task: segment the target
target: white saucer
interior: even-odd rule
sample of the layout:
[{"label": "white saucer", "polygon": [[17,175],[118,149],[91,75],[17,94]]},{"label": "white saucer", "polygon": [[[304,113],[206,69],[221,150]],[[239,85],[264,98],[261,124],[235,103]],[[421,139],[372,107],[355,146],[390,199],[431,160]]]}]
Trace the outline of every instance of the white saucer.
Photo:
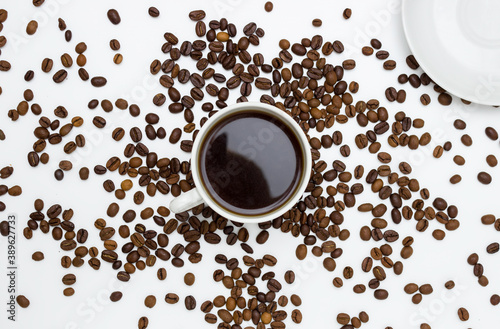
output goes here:
[{"label": "white saucer", "polygon": [[500,105],[500,0],[403,0],[402,13],[404,29],[411,51],[424,71],[440,86],[456,96],[472,102],[487,105]]}]

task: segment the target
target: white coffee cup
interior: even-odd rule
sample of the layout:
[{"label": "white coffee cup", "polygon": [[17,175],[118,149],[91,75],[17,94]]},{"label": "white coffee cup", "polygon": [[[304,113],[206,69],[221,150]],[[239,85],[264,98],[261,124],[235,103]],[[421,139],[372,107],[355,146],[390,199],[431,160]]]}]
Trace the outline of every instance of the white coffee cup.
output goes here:
[{"label": "white coffee cup", "polygon": [[[312,159],[309,143],[307,138],[298,123],[294,121],[289,114],[276,107],[264,103],[248,102],[233,104],[218,112],[209,119],[200,130],[192,147],[191,170],[194,183],[196,187],[174,199],[170,204],[170,210],[175,213],[184,212],[204,203],[210,207],[216,212],[229,220],[245,223],[256,223],[268,221],[278,217],[294,206],[299,201],[306,189],[311,175]],[[208,133],[220,123],[237,114],[241,114],[246,112],[259,112],[270,115],[284,124],[292,131],[300,145],[302,156],[302,170],[300,173],[300,179],[292,195],[289,196],[286,201],[274,209],[264,214],[258,215],[251,215],[236,213],[225,208],[216,202],[207,189],[201,179],[199,169],[200,149]]]}]

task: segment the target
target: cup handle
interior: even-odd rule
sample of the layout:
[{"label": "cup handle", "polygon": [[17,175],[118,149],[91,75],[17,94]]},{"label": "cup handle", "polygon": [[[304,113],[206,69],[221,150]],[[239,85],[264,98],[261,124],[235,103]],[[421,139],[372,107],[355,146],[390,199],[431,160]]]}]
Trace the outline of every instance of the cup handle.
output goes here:
[{"label": "cup handle", "polygon": [[180,213],[191,209],[203,203],[203,200],[196,188],[195,188],[175,198],[170,204],[170,210],[174,213]]}]

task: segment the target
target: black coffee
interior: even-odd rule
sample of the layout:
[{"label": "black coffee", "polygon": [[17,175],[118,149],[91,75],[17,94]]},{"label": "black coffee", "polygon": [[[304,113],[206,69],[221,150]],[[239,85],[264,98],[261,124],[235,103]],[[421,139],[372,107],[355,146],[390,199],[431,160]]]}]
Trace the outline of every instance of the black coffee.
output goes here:
[{"label": "black coffee", "polygon": [[289,127],[276,117],[260,112],[246,112],[234,115],[221,122],[212,128],[205,137],[200,148],[199,169],[201,178],[206,188],[220,206],[231,212],[246,215],[261,215],[272,211],[278,208],[288,200],[296,191],[301,179],[304,163],[304,157],[298,137]]}]

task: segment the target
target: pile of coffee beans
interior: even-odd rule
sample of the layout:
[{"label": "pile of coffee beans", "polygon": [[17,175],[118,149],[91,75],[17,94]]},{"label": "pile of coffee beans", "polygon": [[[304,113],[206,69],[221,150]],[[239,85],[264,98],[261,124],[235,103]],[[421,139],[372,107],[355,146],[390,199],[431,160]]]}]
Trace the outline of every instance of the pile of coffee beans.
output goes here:
[{"label": "pile of coffee beans", "polygon": [[[285,328],[283,321],[288,317],[287,312],[278,308],[287,306],[289,299],[294,307],[298,307],[303,303],[298,295],[285,296],[281,291],[283,287],[274,271],[264,272],[265,267],[274,267],[278,261],[273,255],[265,255],[260,259],[255,259],[249,256],[243,256],[243,266],[239,266],[238,260],[234,258],[229,259],[224,255],[220,254],[215,257],[215,261],[219,264],[223,264],[230,273],[226,274],[223,269],[216,270],[213,274],[214,282],[220,282],[226,289],[230,290],[230,295],[226,297],[222,295],[215,297],[212,301],[208,300],[203,303],[200,308],[202,312],[206,313],[205,318],[206,322],[215,324],[219,321],[219,327],[228,327],[233,323],[238,326],[245,321],[251,321],[255,326],[264,325],[269,325],[273,328]],[[291,318],[294,323],[302,323],[302,314],[299,309],[294,309],[291,314]],[[284,275],[284,279],[287,284],[293,284],[295,280],[295,272],[287,271]],[[259,280],[266,284],[266,288],[262,292],[257,285]],[[214,308],[218,308],[217,315],[213,314]]]},{"label": "pile of coffee beans", "polygon": [[[266,32],[253,21],[240,27],[224,18],[208,20],[203,10],[194,10],[187,16],[194,24],[195,40],[180,40],[173,31],[164,31],[165,42],[159,47],[163,55],[151,62],[150,72],[164,89],[152,98],[153,109],[144,114],[140,106],[125,99],[91,99],[87,105],[89,111],[127,111],[137,125],[127,130],[117,126],[108,137],[117,142],[127,139],[127,144],[104,163],[96,163],[93,168],[83,167],[77,168],[81,180],[86,181],[91,175],[102,176],[102,188],[119,200],[128,199],[143,210],[122,209],[117,202],[110,203],[104,216],[94,220],[94,228],[76,226],[73,209],[65,209],[57,203],[46,208],[43,199],[37,199],[22,234],[29,240],[38,229],[60,243],[62,267],[69,270],[62,278],[64,296],[72,296],[77,278],[69,269],[87,266],[99,271],[102,262],[115,270],[117,279],[123,282],[132,281],[135,272],[157,267],[156,276],[161,282],[167,278],[166,262],[172,265],[171,269],[179,272],[187,260],[194,265],[203,260],[202,239],[204,248],[224,243],[228,246],[238,245],[245,254],[241,260],[218,254],[214,261],[224,267],[213,272],[214,281],[225,288],[225,293],[199,304],[195,295],[181,296],[169,291],[164,298],[166,304],[175,304],[183,300],[186,310],[201,310],[207,323],[226,329],[257,328],[285,328],[285,318],[296,324],[302,323],[301,296],[287,295],[280,279],[291,286],[296,279],[292,270],[277,274],[269,269],[275,266],[279,259],[271,255],[253,258],[252,242],[265,245],[272,229],[299,238],[295,252],[297,260],[305,260],[310,254],[321,259],[325,270],[332,273],[334,287],[340,288],[349,282],[355,295],[370,292],[377,301],[390,298],[390,277],[403,275],[405,262],[412,257],[414,238],[390,228],[413,223],[417,232],[432,231],[431,235],[439,241],[460,227],[458,208],[441,197],[435,197],[413,176],[411,163],[393,161],[393,156],[385,150],[404,148],[412,151],[429,144],[433,136],[424,130],[425,121],[401,111],[394,113],[379,99],[363,100],[356,96],[361,84],[348,80],[349,71],[356,69],[356,60],[348,58],[341,61],[329,55],[345,53],[341,40],[327,41],[320,35],[293,41],[281,39],[275,57],[267,58],[256,50]],[[258,225],[260,231],[253,238],[243,224],[229,221],[204,205],[173,215],[167,207],[143,207],[143,203],[158,194],[176,197],[195,188],[189,159],[192,147],[200,128],[218,111],[224,111],[232,95],[237,95],[237,103],[255,100],[275,106],[292,117],[307,135],[313,158],[313,165],[305,196],[293,207],[276,219]],[[33,102],[35,95],[31,89],[26,89],[17,107],[7,112],[11,121],[17,121],[30,111],[39,117],[32,149],[27,155],[28,164],[33,168],[49,162],[48,145],[58,145],[73,131],[88,123],[79,116],[71,116],[64,106],[57,106],[51,115],[45,114],[41,105]],[[61,53],[59,69],[53,59],[45,58],[39,67],[45,74],[57,70],[51,79],[57,84],[64,82],[69,74],[67,70],[77,63],[79,77],[97,88],[105,86],[108,80],[101,73],[91,76],[85,68],[87,44],[80,42],[75,45],[75,54]],[[362,241],[371,241],[376,244],[357,265],[353,259],[341,262],[343,241],[358,238]],[[398,65],[378,39],[373,39],[360,50],[364,56],[372,56],[381,61],[380,68],[392,72]],[[371,221],[354,234],[344,226],[348,207],[371,216]],[[370,319],[363,310],[356,316],[338,312],[337,321],[344,329],[359,328]],[[432,285],[409,283],[403,288],[415,305],[434,291]],[[174,157],[152,151],[150,141],[167,139],[182,151],[182,156]],[[434,83],[426,74],[400,74],[396,81],[417,88]],[[476,253],[467,260],[482,287],[489,285]],[[62,149],[67,156],[87,144],[82,132],[66,142]],[[344,162],[355,151],[378,160],[379,166],[372,166],[369,161],[350,167]],[[384,92],[387,102],[405,103],[407,97],[405,89],[390,87]],[[66,159],[58,159],[58,167],[53,177],[59,181],[77,165]],[[171,128],[159,116],[159,112],[183,116],[186,125]],[[447,107],[453,99],[444,89],[434,84],[438,102]],[[0,185],[0,195],[21,196],[21,187]],[[107,10],[108,24],[119,25],[122,19],[116,8]],[[450,141],[434,148],[433,156],[439,158],[453,147]],[[92,125],[97,129],[104,129],[108,123],[102,115],[94,115]],[[485,214],[481,221],[500,230],[500,219]],[[73,34],[60,17],[57,24],[69,43]],[[327,163],[326,155],[330,148],[339,148],[340,158]],[[87,246],[88,236],[96,234],[103,243],[99,246]],[[154,308],[158,297],[149,294],[144,301],[145,308]],[[411,55],[405,59],[410,70],[420,69],[417,60]],[[15,168],[8,166],[0,170],[0,178],[5,179],[13,174]],[[184,283],[188,286],[196,285],[196,276],[185,272]],[[362,272],[372,274],[368,280],[354,282],[360,266]],[[485,185],[493,180],[487,172],[480,172],[477,179]],[[26,34],[34,35],[39,24],[32,20],[27,26]],[[151,6],[146,14],[152,19],[159,17],[161,11]],[[113,302],[120,302],[123,292],[113,291],[108,298]],[[459,319],[466,322],[470,317],[465,307],[458,310]],[[21,307],[29,307],[30,301],[21,294],[16,300]],[[149,319],[145,315],[138,320],[139,329],[148,328]],[[10,234],[8,222],[0,222],[0,231],[3,236]],[[489,127],[485,132],[490,139],[498,140],[496,129]],[[108,44],[113,51],[120,51],[120,42],[113,38]],[[31,258],[38,262],[45,259],[44,251],[36,251]],[[419,99],[424,106],[431,102],[431,97],[424,92]],[[465,146],[473,145],[472,138],[466,134],[460,139]],[[357,131],[353,141],[343,136],[347,129]],[[491,168],[497,165],[496,156],[489,155],[486,161]],[[491,254],[498,252],[498,243],[491,243],[486,250]],[[452,160],[460,167],[467,161],[457,154]],[[0,71],[10,71],[10,62],[1,60]],[[119,65],[123,60],[123,54],[115,53],[112,62]],[[457,120],[453,125],[460,130],[467,128],[465,121]],[[2,9],[0,13],[0,32],[8,12]],[[35,72],[29,69],[24,76],[25,81],[33,80]],[[347,20],[352,16],[352,9],[346,8],[341,15]],[[289,314],[282,309],[290,302],[296,308]],[[183,243],[172,244],[173,236],[183,237]],[[317,18],[312,21],[314,27],[322,27],[322,20]],[[492,295],[490,304],[499,305],[498,295]],[[267,2],[264,7],[266,12],[273,11],[273,3]],[[449,179],[454,185],[461,181],[459,174]],[[451,290],[455,283],[449,280],[444,286]],[[35,6],[41,6],[44,1],[33,1]],[[6,138],[0,129],[0,141]],[[0,201],[0,212],[6,205]],[[420,328],[431,328],[426,322]],[[337,263],[345,265],[337,270]]]}]

